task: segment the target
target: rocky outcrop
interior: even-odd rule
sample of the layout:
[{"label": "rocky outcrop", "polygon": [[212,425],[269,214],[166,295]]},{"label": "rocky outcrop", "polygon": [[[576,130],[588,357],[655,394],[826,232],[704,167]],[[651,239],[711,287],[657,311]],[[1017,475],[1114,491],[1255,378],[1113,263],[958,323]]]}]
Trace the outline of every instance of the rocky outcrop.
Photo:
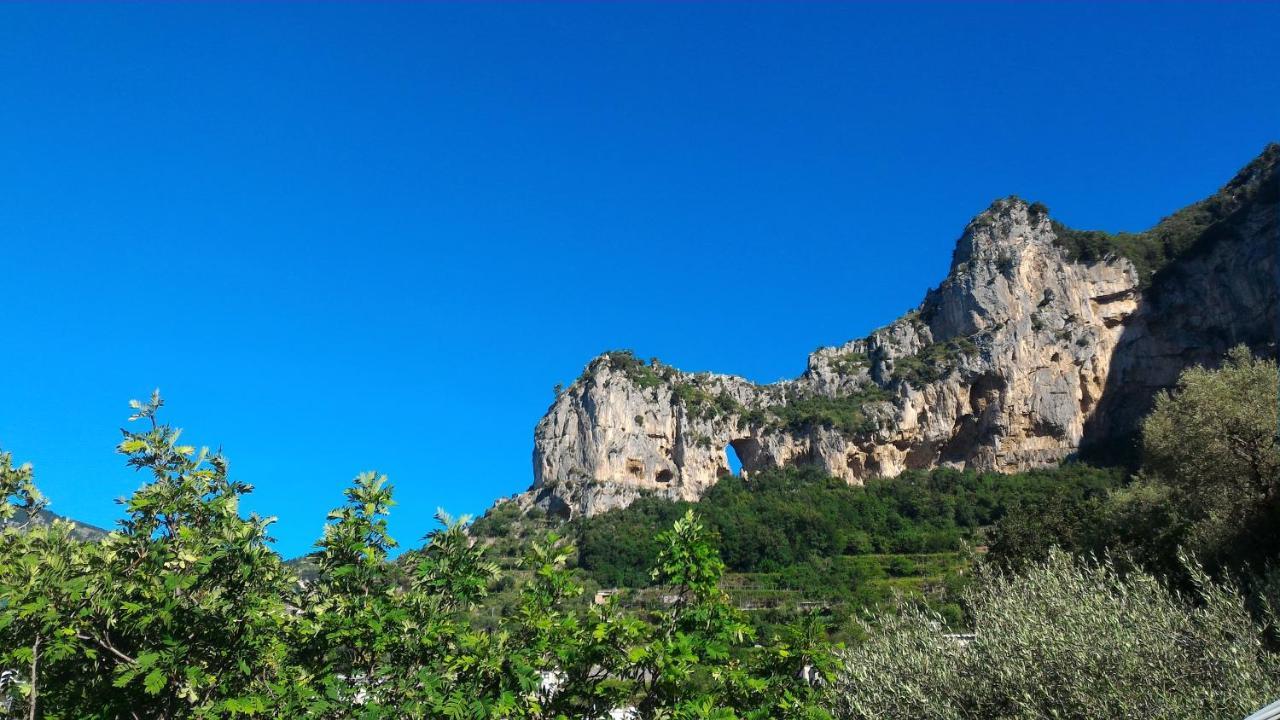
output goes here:
[{"label": "rocky outcrop", "polygon": [[1058,462],[1083,446],[1129,433],[1157,389],[1170,385],[1188,364],[1214,361],[1232,344],[1274,345],[1276,306],[1276,193],[1280,148],[1273,146],[1213,198],[1173,217],[1180,232],[1197,232],[1194,243],[1152,277],[1143,277],[1135,263],[1114,252],[1080,253],[1069,231],[1051,220],[1045,207],[1013,198],[998,201],[968,224],[957,244],[948,275],[913,312],[864,338],[814,352],[802,377],[762,386],[734,376],[685,372],[620,351],[594,358],[581,377],[561,392],[535,430],[534,485],[518,501],[562,515],[590,514],[625,505],[646,493],[693,501],[730,469],[726,447],[736,453],[745,472],[795,463],[815,464],[850,483],[940,465],[1010,472]]},{"label": "rocky outcrop", "polygon": [[1278,303],[1280,272],[1276,249],[1280,248],[1280,145],[1273,144],[1213,197],[1184,210],[1162,224],[1189,221],[1185,216],[1207,215],[1211,221],[1181,256],[1154,276],[1112,357],[1104,401],[1087,429],[1086,441],[1098,444],[1129,443],[1140,418],[1149,411],[1155,393],[1174,384],[1182,369],[1195,365],[1216,365],[1230,348],[1243,343],[1262,353],[1274,355],[1280,332],[1280,307]]}]

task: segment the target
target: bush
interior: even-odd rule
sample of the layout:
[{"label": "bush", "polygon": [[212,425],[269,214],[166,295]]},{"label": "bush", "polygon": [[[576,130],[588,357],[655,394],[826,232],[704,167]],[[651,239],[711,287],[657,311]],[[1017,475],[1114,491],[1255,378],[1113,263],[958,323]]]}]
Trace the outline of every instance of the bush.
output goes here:
[{"label": "bush", "polygon": [[1231,586],[1211,583],[1194,565],[1189,569],[1200,581],[1195,601],[1175,594],[1153,575],[1136,572],[1122,575],[1110,564],[1079,561],[1057,550],[1022,577],[988,572],[969,587],[965,598],[973,618],[974,637],[968,642],[944,635],[945,617],[908,604],[874,624],[864,622],[865,641],[845,653],[836,686],[839,718],[925,717],[934,718],[1073,718],[1081,720],[1148,717],[1176,719],[1241,718],[1271,701],[1280,689],[1280,661],[1264,649],[1264,629],[1252,619],[1239,593]]},{"label": "bush", "polygon": [[691,417],[698,418],[706,418],[736,414],[743,412],[744,407],[727,393],[722,391],[714,394],[696,381],[683,381],[675,383],[672,389],[673,400],[683,405]]},{"label": "bush", "polygon": [[899,358],[894,361],[892,375],[894,379],[907,382],[914,386],[935,382],[954,368],[962,358],[976,354],[978,349],[974,342],[968,338],[953,338],[946,341],[930,343],[914,355]]},{"label": "bush", "polygon": [[917,574],[918,569],[914,561],[907,557],[898,556],[891,559],[887,568],[890,575],[894,577],[905,577]]},{"label": "bush", "polygon": [[640,388],[645,389],[656,387],[664,382],[664,378],[661,372],[656,358],[652,359],[649,365],[644,360],[639,358],[630,350],[616,350],[605,353],[609,364],[612,369],[623,373]]},{"label": "bush", "polygon": [[1161,394],[1143,425],[1143,474],[1169,486],[1175,509],[1190,521],[1186,542],[1217,565],[1244,560],[1263,562],[1280,555],[1280,539],[1274,529],[1280,520],[1280,445],[1278,441],[1277,362],[1253,357],[1249,350],[1241,345],[1231,351],[1221,369],[1191,368],[1183,373],[1174,392]]},{"label": "bush", "polygon": [[877,385],[871,384],[854,394],[836,397],[817,395],[801,397],[785,405],[773,406],[767,410],[777,418],[778,424],[794,432],[806,432],[818,426],[837,430],[846,435],[853,435],[871,432],[876,429],[876,423],[865,414],[864,408],[867,403],[885,401],[889,395]]},{"label": "bush", "polygon": [[870,360],[866,353],[855,351],[849,351],[838,355],[833,358],[831,362],[831,368],[838,373],[844,375],[850,375],[858,371],[869,367]]}]

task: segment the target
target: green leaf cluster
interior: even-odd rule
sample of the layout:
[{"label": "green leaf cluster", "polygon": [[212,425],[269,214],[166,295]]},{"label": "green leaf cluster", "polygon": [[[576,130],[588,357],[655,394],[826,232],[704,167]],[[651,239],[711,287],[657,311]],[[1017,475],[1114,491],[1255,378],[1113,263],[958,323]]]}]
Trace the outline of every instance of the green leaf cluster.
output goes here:
[{"label": "green leaf cluster", "polygon": [[[231,478],[223,455],[181,443],[181,431],[157,419],[163,403],[157,392],[149,401],[131,403],[141,430],[126,430],[118,449],[147,482],[124,503],[126,518],[100,542],[79,542],[66,521],[30,527],[9,523],[0,534],[0,667],[19,669],[19,681],[10,687],[9,707],[30,718],[596,718],[625,707],[643,718],[826,718],[824,688],[804,666],[831,672],[834,659],[819,632],[799,626],[788,637],[758,637],[721,588],[724,566],[703,523],[688,511],[656,538],[654,581],[667,599],[650,610],[628,611],[613,603],[586,606],[579,600],[584,588],[566,566],[574,547],[551,533],[529,543],[518,569],[514,604],[495,622],[482,622],[481,608],[505,574],[463,519],[439,513],[440,528],[424,537],[425,545],[394,562],[387,522],[394,491],[384,475],[359,474],[329,518],[303,580],[269,548],[270,519],[240,515],[239,500],[253,488]],[[42,502],[27,466],[15,467],[7,453],[0,457],[3,518],[38,512]]]},{"label": "green leaf cluster", "polygon": [[1191,561],[1183,565],[1197,581],[1192,594],[1176,593],[1157,576],[1141,571],[1120,569],[1111,562],[1080,559],[1056,550],[1017,576],[988,566],[963,594],[973,618],[970,634],[959,636],[938,632],[945,619],[912,603],[863,623],[864,640],[843,654],[837,674],[837,717],[855,719],[923,717],[957,720],[972,718],[1071,718],[1081,720],[1142,717],[1186,720],[1242,718],[1273,701],[1280,686],[1280,657],[1268,650],[1268,629],[1250,614],[1237,587],[1212,581]]}]

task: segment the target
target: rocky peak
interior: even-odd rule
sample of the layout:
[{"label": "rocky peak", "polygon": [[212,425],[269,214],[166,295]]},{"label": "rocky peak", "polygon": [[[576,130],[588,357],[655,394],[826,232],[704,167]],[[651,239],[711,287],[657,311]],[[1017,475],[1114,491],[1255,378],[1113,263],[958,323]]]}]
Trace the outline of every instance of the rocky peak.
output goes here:
[{"label": "rocky peak", "polygon": [[[534,485],[519,501],[565,515],[590,514],[621,506],[645,494],[693,500],[729,471],[728,452],[736,453],[746,473],[793,463],[813,464],[851,483],[941,465],[1008,472],[1055,463],[1092,441],[1131,432],[1138,408],[1189,363],[1210,360],[1202,348],[1243,341],[1260,347],[1275,342],[1275,204],[1280,146],[1272,145],[1214,197],[1178,212],[1145,235],[1112,236],[1072,231],[1052,221],[1045,206],[1012,197],[998,200],[967,224],[956,245],[949,273],[916,310],[864,338],[811,353],[805,373],[796,379],[761,386],[733,376],[685,372],[618,351],[591,360],[580,378],[559,394],[535,430]],[[1175,258],[1161,276],[1187,272],[1205,282],[1182,281],[1159,302],[1147,296],[1139,269],[1124,253],[1135,252],[1145,268],[1153,267],[1153,252],[1194,246],[1201,249]]]},{"label": "rocky peak", "polygon": [[953,252],[950,274],[964,273],[972,263],[977,267],[1006,265],[1014,260],[1028,247],[1035,244],[1051,243],[1052,235],[1047,209],[1040,205],[1034,206],[1015,196],[995,201],[967,225]]},{"label": "rocky peak", "polygon": [[1000,199],[969,223],[957,244],[948,277],[927,296],[921,311],[933,338],[941,341],[968,336],[1021,320],[1029,314],[1044,314],[1040,309],[1058,304],[1082,283],[1111,283],[1110,292],[1122,292],[1136,284],[1123,260],[1115,260],[1107,271],[1066,262],[1047,210],[1043,205],[1026,203],[1018,197]]}]

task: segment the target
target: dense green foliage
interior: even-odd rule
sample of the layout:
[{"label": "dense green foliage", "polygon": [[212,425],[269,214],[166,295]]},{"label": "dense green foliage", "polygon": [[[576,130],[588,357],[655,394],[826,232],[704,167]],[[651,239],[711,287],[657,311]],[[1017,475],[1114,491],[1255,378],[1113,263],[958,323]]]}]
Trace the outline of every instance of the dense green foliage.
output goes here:
[{"label": "dense green foliage", "polygon": [[[239,517],[238,499],[252,488],[228,478],[223,456],[180,444],[180,431],[156,422],[158,395],[149,403],[134,403],[135,419],[151,424],[144,433],[128,432],[119,447],[131,466],[150,474],[150,480],[124,504],[128,513],[119,530],[98,543],[75,542],[65,521],[24,533],[5,530],[0,567],[0,645],[6,665],[28,667],[27,702],[43,701],[47,717],[106,718],[126,717],[144,707],[151,717],[175,717],[194,711],[226,715],[262,701],[244,689],[265,686],[278,675],[290,644],[280,629],[288,617],[282,562],[266,545],[269,520]],[[17,478],[17,495],[30,506],[22,478]],[[6,479],[5,495],[14,495],[12,472]]]},{"label": "dense green foliage", "polygon": [[713,393],[695,381],[682,381],[674,384],[672,388],[673,400],[683,405],[690,415],[696,418],[722,416],[743,412],[743,406],[725,392]]},{"label": "dense green foliage", "polygon": [[[1118,471],[1074,465],[1011,475],[951,470],[911,471],[891,480],[876,479],[859,488],[804,466],[755,473],[749,480],[726,475],[695,505],[653,497],[641,498],[625,508],[559,525],[580,551],[571,561],[589,584],[603,588],[646,588],[657,547],[653,536],[691,507],[696,507],[729,571],[726,587],[736,604],[751,609],[751,621],[764,632],[817,608],[829,620],[834,638],[849,638],[858,632],[853,619],[866,611],[890,607],[899,593],[920,597],[957,627],[964,622],[957,590],[965,584],[974,548],[982,546],[987,529],[1010,513],[1066,499],[1077,502],[1103,497],[1124,480]],[[521,525],[511,507],[491,513],[474,524],[475,533],[491,539],[500,554],[519,555]],[[620,599],[631,604],[644,604],[648,592],[627,592]]]},{"label": "dense green foliage", "polygon": [[[1129,259],[1138,271],[1141,283],[1148,284],[1154,272],[1163,267],[1186,247],[1179,247],[1177,252],[1173,247],[1159,242],[1148,232],[1121,232],[1113,233],[1097,230],[1076,230],[1054,220],[1053,225],[1057,244],[1065,249],[1070,258],[1090,262],[1102,260],[1112,255]],[[1189,232],[1178,233],[1182,246],[1187,238],[1195,233],[1195,227],[1188,227]]]},{"label": "dense green foliage", "polygon": [[1184,372],[1174,393],[1162,393],[1143,427],[1144,477],[1168,487],[1171,505],[1186,524],[1181,543],[1216,566],[1242,562],[1261,563],[1280,555],[1280,440],[1276,396],[1277,362],[1255,358],[1242,346],[1231,351],[1222,370],[1212,371],[1198,367]]},{"label": "dense green foliage", "polygon": [[[385,476],[358,475],[305,563],[285,563],[269,548],[269,519],[240,515],[239,500],[253,488],[229,477],[224,456],[181,443],[181,431],[159,421],[160,397],[132,404],[142,431],[127,431],[118,449],[145,478],[117,529],[94,543],[80,539],[66,520],[47,523],[31,471],[0,452],[0,667],[17,674],[0,701],[8,714],[29,718],[600,718],[624,707],[637,720],[696,718],[1239,718],[1280,694],[1280,637],[1275,633],[1280,480],[1275,364],[1239,349],[1217,370],[1189,369],[1174,391],[1161,397],[1143,427],[1143,468],[1134,479],[1083,465],[1010,475],[936,470],[850,487],[811,469],[795,468],[722,479],[697,506],[645,498],[623,510],[562,524],[504,503],[473,526],[444,516],[424,544],[394,559],[386,519],[394,497]],[[603,585],[632,587],[604,602],[592,602],[585,589]],[[969,552],[990,537],[991,553]]]},{"label": "dense green foliage", "polygon": [[967,590],[964,597],[973,617],[973,634],[964,640],[937,633],[941,618],[910,604],[865,624],[866,640],[845,652],[836,690],[840,718],[863,719],[922,717],[959,720],[963,718],[1072,718],[1082,720],[1110,720],[1114,718],[1240,719],[1273,700],[1280,689],[1280,657],[1266,649],[1267,630],[1251,616],[1234,587],[1209,581],[1194,565],[1189,568],[1198,579],[1194,598],[1174,593],[1155,576],[1142,572],[1121,573],[1111,564],[1077,560],[1057,550],[1019,576],[986,570]]},{"label": "dense green foliage", "polygon": [[[833,661],[820,626],[810,620],[774,637],[758,637],[721,588],[723,565],[702,524],[688,511],[655,539],[653,580],[667,599],[651,609],[625,612],[610,603],[585,608],[572,602],[584,589],[564,567],[574,550],[552,534],[528,545],[513,606],[494,627],[479,621],[478,609],[498,582],[501,571],[462,523],[446,518],[408,562],[390,562],[386,518],[393,496],[385,478],[369,472],[356,478],[343,505],[333,511],[310,564],[315,577],[303,584],[266,544],[269,520],[238,515],[238,501],[251,487],[229,479],[224,457],[180,443],[180,431],[157,421],[159,395],[147,403],[133,403],[146,432],[127,432],[118,450],[149,479],[126,503],[127,518],[100,542],[76,542],[66,521],[40,526],[7,525],[0,535],[0,667],[20,669],[6,701],[28,718],[217,718],[237,716],[327,718],[592,718],[629,705],[642,718],[826,718],[815,677],[829,678]],[[14,468],[8,454],[0,456],[0,520],[35,516],[43,504],[27,466]]]},{"label": "dense green foliage", "polygon": [[1099,556],[1109,552],[1173,577],[1181,577],[1178,549],[1183,547],[1205,561],[1209,569],[1244,573],[1260,570],[1280,556],[1280,443],[1277,439],[1277,366],[1275,361],[1254,358],[1245,348],[1233,349],[1221,370],[1193,368],[1183,373],[1174,392],[1162,394],[1143,426],[1143,469],[1134,483],[1102,496],[1055,496],[1032,512],[1013,513],[997,526],[991,541],[991,559],[1015,568],[1043,559],[1053,545]]},{"label": "dense green foliage", "polygon": [[[758,472],[747,481],[733,475],[722,478],[696,506],[713,532],[717,546],[728,567],[735,572],[772,572],[818,558],[868,554],[954,552],[965,542],[979,540],[978,530],[1003,518],[1013,507],[1040,506],[1062,496],[1087,501],[1122,483],[1120,472],[1070,464],[1057,468],[1014,474],[982,473],[949,469],[909,471],[892,480],[875,479],[860,488],[826,476],[815,468],[804,466]],[[643,585],[653,556],[652,534],[681,514],[686,504],[659,498],[642,498],[628,507],[573,522],[567,529],[580,547],[579,564],[603,585]]]}]

